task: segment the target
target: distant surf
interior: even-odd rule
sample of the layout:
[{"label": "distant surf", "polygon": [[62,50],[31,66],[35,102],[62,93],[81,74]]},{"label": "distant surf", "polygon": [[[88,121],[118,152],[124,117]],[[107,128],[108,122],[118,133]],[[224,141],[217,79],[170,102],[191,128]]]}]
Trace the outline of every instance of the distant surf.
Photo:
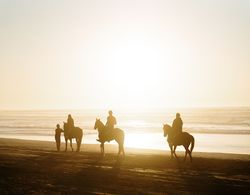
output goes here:
[{"label": "distant surf", "polygon": [[[115,111],[114,113],[118,121],[117,126],[125,131],[126,135],[125,143],[126,147],[145,148],[153,149],[168,150],[166,139],[163,137],[162,124],[165,123],[171,124],[176,112],[180,112],[184,123],[184,130],[194,135],[196,142],[195,151],[232,153],[250,154],[250,108],[188,108],[184,109],[169,109],[158,111],[153,110],[141,112],[135,111]],[[84,143],[96,143],[97,133],[93,128],[96,117],[101,118],[104,122],[106,119],[106,111],[102,110],[13,110],[2,110],[0,113],[0,137],[7,138],[13,138],[35,140],[45,140],[54,141],[54,130],[57,123],[62,126],[64,121],[67,119],[67,114],[71,113],[75,121],[75,125],[84,129]]]}]

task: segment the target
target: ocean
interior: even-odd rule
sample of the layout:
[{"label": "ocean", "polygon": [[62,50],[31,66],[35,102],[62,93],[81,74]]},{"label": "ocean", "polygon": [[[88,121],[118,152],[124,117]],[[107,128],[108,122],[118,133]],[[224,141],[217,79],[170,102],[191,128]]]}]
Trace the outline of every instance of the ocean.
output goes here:
[{"label": "ocean", "polygon": [[[132,110],[126,111],[113,110],[114,114],[117,119],[117,127],[125,130],[125,147],[129,147],[164,150],[169,150],[166,140],[163,136],[162,126],[166,123],[171,125],[176,112],[180,112],[184,123],[183,130],[192,134],[195,138],[195,146],[194,151],[201,152],[233,153],[242,154],[250,154],[250,108],[243,107],[239,108],[195,108],[156,110],[148,110],[141,112]],[[105,124],[107,115],[107,110],[0,110],[0,138],[12,138],[32,140],[37,140],[54,141],[54,136],[56,124],[63,125],[63,121],[67,121],[67,115],[70,114],[74,117],[75,126],[82,128],[84,133],[83,143],[97,144],[97,131],[93,129],[96,118],[100,118]],[[183,147],[177,147],[177,151],[183,151]],[[110,144],[116,144],[113,140]],[[62,136],[62,141],[64,140]]]}]

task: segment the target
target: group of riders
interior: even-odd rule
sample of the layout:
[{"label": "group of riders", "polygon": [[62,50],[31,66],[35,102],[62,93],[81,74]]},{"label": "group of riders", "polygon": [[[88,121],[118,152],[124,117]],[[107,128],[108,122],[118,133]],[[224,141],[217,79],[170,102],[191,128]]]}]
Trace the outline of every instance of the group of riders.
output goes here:
[{"label": "group of riders", "polygon": [[[105,126],[106,131],[106,135],[111,134],[111,132],[115,130],[115,126],[117,123],[116,119],[113,115],[113,113],[111,109],[108,113],[107,121]],[[180,113],[176,113],[176,117],[173,122],[172,125],[172,127],[175,132],[175,134],[178,134],[182,132],[182,130],[183,122],[181,118]],[[58,152],[59,150],[60,152],[60,147],[61,139],[60,141],[61,133],[64,132],[63,129],[61,129],[59,124],[57,124],[55,131],[55,138]],[[75,127],[74,125],[74,121],[71,115],[72,114],[69,114],[67,120],[68,127],[69,129],[73,129]],[[100,137],[96,140],[100,142],[101,142]],[[109,141],[112,139],[108,140]]]}]

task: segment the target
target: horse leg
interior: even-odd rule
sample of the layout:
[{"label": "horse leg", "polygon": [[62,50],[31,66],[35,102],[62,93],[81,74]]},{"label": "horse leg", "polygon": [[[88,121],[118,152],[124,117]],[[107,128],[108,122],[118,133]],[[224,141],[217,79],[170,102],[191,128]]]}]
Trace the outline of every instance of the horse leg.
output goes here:
[{"label": "horse leg", "polygon": [[81,137],[79,138],[78,139],[78,153],[80,150],[82,139],[82,137]]},{"label": "horse leg", "polygon": [[120,155],[122,153],[123,156],[125,156],[124,147],[123,143],[120,143],[119,146],[119,150],[118,155]]},{"label": "horse leg", "polygon": [[183,160],[185,163],[186,159],[187,153],[189,153],[188,147],[186,146],[184,146],[185,150],[185,156]]},{"label": "horse leg", "polygon": [[192,162],[192,154],[190,153],[192,153],[189,149],[188,151],[190,159],[190,162]]},{"label": "horse leg", "polygon": [[121,152],[121,145],[119,143],[118,155],[119,156]]},{"label": "horse leg", "polygon": [[103,149],[103,156],[105,156],[104,146],[104,142],[102,147]]},{"label": "horse leg", "polygon": [[72,152],[73,150],[72,143],[72,139],[70,139],[70,144]]},{"label": "horse leg", "polygon": [[173,154],[174,154],[177,160],[178,160],[178,155],[177,157],[175,150],[176,152],[177,145],[175,145],[173,150]]},{"label": "horse leg", "polygon": [[123,156],[125,156],[124,148],[124,144],[121,142],[117,141],[119,149],[118,147],[118,156],[122,153]]},{"label": "horse leg", "polygon": [[124,148],[124,141],[125,137],[123,133],[121,141],[121,150],[124,158],[125,155]]},{"label": "horse leg", "polygon": [[121,154],[122,150],[122,143],[120,139],[115,139],[116,143],[117,141],[118,147],[118,156]]},{"label": "horse leg", "polygon": [[172,145],[169,145],[171,154],[171,161],[173,158],[173,150]]},{"label": "horse leg", "polygon": [[81,147],[82,138],[80,138],[79,143],[79,152]]},{"label": "horse leg", "polygon": [[123,156],[125,156],[124,145],[122,143],[122,152]]},{"label": "horse leg", "polygon": [[68,139],[65,139],[66,146],[65,149],[65,153],[67,150],[67,143]]},{"label": "horse leg", "polygon": [[100,146],[101,152],[101,156],[104,157],[104,143],[101,143]]},{"label": "horse leg", "polygon": [[79,139],[75,138],[76,142],[76,152],[78,152],[78,140]]},{"label": "horse leg", "polygon": [[79,152],[80,151],[81,139],[76,139],[77,145],[77,152]]}]

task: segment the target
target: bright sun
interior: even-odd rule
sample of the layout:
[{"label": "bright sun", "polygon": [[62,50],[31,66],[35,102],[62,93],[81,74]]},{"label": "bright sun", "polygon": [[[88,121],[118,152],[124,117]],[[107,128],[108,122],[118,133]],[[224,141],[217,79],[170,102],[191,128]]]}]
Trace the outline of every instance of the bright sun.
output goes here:
[{"label": "bright sun", "polygon": [[[86,50],[87,53],[95,52],[97,58],[89,56],[89,62],[95,61],[97,66],[89,67],[90,71],[87,75],[94,75],[94,77],[89,76],[86,80],[90,81],[87,86],[89,86],[89,91],[91,91],[91,102],[100,107],[104,106],[106,108],[129,108],[137,109],[153,107],[162,107],[162,105],[180,105],[180,100],[183,95],[184,90],[188,84],[186,77],[186,75],[190,75],[183,65],[184,60],[186,64],[188,52],[186,52],[185,47],[182,43],[175,40],[168,43],[169,49],[164,48],[159,42],[151,42],[143,38],[133,38],[135,39],[117,40],[102,45],[93,51]],[[75,78],[82,78],[78,70],[77,72],[78,76]],[[82,95],[87,94],[86,91],[81,91]],[[85,68],[80,72],[86,72],[86,68]],[[86,53],[84,57],[88,56]]]},{"label": "bright sun", "polygon": [[[132,44],[112,50],[112,57],[109,63],[108,68],[105,73],[110,76],[110,88],[118,94],[122,99],[126,95],[126,100],[135,102],[142,105],[144,100],[153,96],[157,88],[159,88],[162,82],[162,76],[163,78],[162,69],[162,62],[159,62],[161,52],[152,49],[143,45],[136,44]],[[119,99],[118,95],[116,99]]]}]

